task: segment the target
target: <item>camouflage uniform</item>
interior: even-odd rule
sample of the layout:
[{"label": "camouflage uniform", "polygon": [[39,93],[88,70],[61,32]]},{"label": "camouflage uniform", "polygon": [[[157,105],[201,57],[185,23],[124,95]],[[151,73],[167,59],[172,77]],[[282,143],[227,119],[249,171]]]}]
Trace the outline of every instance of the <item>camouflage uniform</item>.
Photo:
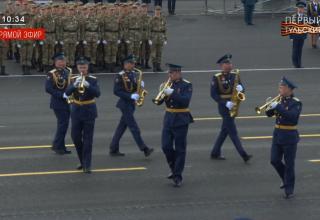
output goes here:
[{"label": "camouflage uniform", "polygon": [[[137,61],[140,62],[139,58],[140,56],[140,49],[142,42],[142,26],[141,17],[134,12],[132,12],[130,16],[128,18],[128,36],[127,40],[129,40],[129,43],[127,43],[127,48],[128,46],[127,53],[129,54],[133,54]],[[136,6],[133,7],[136,8]],[[137,10],[135,9],[134,9],[135,11]]]},{"label": "camouflage uniform", "polygon": [[85,37],[84,39],[87,43],[88,44],[84,46],[84,50],[85,56],[86,56],[90,57],[91,61],[91,63],[96,64],[97,47],[100,42],[99,34],[100,32],[99,27],[99,23],[98,18],[94,15],[93,15],[86,19],[84,24],[85,26]]},{"label": "camouflage uniform", "polygon": [[46,72],[48,71],[52,61],[51,59],[54,54],[54,49],[56,38],[56,25],[54,17],[51,13],[49,13],[41,18],[41,26],[45,29],[46,33],[46,36],[44,40],[39,42],[39,43],[42,47],[42,64]]},{"label": "camouflage uniform", "polygon": [[2,40],[0,40],[0,75],[6,75],[4,63],[4,56],[5,52],[4,54],[6,47],[6,42]]},{"label": "camouflage uniform", "polygon": [[[19,46],[20,44],[20,48],[21,62],[23,75],[30,75],[31,63],[32,48],[33,42],[32,40],[23,40],[18,43]],[[25,28],[31,28],[32,26],[32,22],[31,15],[27,12],[20,14],[25,17]]]},{"label": "camouflage uniform", "polygon": [[[79,42],[79,21],[78,21],[76,16],[72,15],[70,16],[66,16],[66,17],[63,22],[64,44],[65,52],[67,56],[68,60],[68,66],[74,66],[75,62],[75,55],[77,42]],[[73,10],[73,8],[72,8],[68,10]]]},{"label": "camouflage uniform", "polygon": [[152,43],[151,50],[151,54],[153,65],[153,70],[156,71],[162,71],[161,68],[161,61],[163,45],[165,44],[167,39],[166,34],[166,22],[165,17],[162,16],[158,17],[154,16],[151,20],[151,25],[150,23],[151,29],[151,36],[150,36]]},{"label": "camouflage uniform", "polygon": [[105,55],[104,56],[104,60],[108,70],[109,70],[114,73],[114,67],[115,67],[118,49],[118,42],[120,42],[119,30],[120,30],[119,18],[114,14],[109,14],[111,15],[106,16],[103,18],[102,29],[102,33],[104,48]]},{"label": "camouflage uniform", "polygon": [[151,18],[148,14],[144,14],[141,16],[142,28],[142,41],[140,57],[141,57],[141,64],[144,68],[148,69],[150,68],[149,64],[150,54],[150,47],[149,43],[150,37],[150,26]]}]

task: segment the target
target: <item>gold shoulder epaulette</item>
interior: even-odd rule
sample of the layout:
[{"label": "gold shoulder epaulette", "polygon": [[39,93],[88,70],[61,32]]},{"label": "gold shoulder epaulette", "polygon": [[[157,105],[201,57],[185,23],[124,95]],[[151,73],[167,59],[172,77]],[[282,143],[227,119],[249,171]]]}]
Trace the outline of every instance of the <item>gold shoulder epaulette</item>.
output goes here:
[{"label": "gold shoulder epaulette", "polygon": [[221,76],[222,73],[221,72],[214,75],[217,77]]},{"label": "gold shoulder epaulette", "polygon": [[52,74],[56,72],[56,68],[53,69],[48,72]]},{"label": "gold shoulder epaulette", "polygon": [[185,79],[183,79],[183,81],[190,84],[191,82]]},{"label": "gold shoulder epaulette", "polygon": [[297,97],[293,97],[294,100],[298,102],[300,102],[300,101]]}]

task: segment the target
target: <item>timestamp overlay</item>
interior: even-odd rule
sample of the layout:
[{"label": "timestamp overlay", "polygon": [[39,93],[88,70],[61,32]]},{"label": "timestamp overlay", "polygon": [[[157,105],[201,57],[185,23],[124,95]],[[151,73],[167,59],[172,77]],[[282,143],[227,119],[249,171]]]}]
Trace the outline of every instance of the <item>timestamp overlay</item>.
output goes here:
[{"label": "timestamp overlay", "polygon": [[45,38],[45,29],[41,28],[34,28],[29,24],[28,23],[28,19],[24,16],[17,16],[3,15],[2,17],[1,15],[0,26],[0,40],[44,40]]}]

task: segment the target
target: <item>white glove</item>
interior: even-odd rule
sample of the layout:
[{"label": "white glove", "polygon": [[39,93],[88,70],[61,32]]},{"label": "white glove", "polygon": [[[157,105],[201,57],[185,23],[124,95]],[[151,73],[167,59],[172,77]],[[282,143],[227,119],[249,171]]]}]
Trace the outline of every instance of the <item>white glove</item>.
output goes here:
[{"label": "white glove", "polygon": [[126,71],[123,71],[119,72],[119,75],[123,75],[125,72]]},{"label": "white glove", "polygon": [[151,40],[148,40],[148,44],[151,46],[153,43]]},{"label": "white glove", "polygon": [[164,45],[167,45],[167,41],[164,41]]},{"label": "white glove", "polygon": [[143,42],[141,41],[139,43],[141,46]]},{"label": "white glove", "polygon": [[120,44],[121,42],[121,40],[118,40],[117,43]]},{"label": "white glove", "polygon": [[85,45],[87,45],[87,41],[84,40],[83,43]]},{"label": "white glove", "polygon": [[243,90],[242,84],[241,86],[240,84],[236,86],[236,90],[239,92],[242,92]]},{"label": "white glove", "polygon": [[16,47],[21,48],[21,45],[19,44],[16,45],[18,46]]},{"label": "white glove", "polygon": [[103,44],[106,45],[107,43],[107,41],[105,40],[103,40]]},{"label": "white glove", "polygon": [[68,95],[67,97],[66,93],[63,93],[63,97],[64,99],[68,99]]},{"label": "white glove", "polygon": [[100,44],[101,41],[99,40],[98,39],[97,44]]},{"label": "white glove", "polygon": [[77,46],[79,43],[79,41],[77,41],[76,44]]},{"label": "white glove", "polygon": [[141,97],[136,93],[135,93],[131,95],[131,99],[135,100],[136,101]]},{"label": "white glove", "polygon": [[81,77],[78,77],[75,81],[73,85],[75,86],[73,87],[78,87],[78,85],[79,85],[81,81]]},{"label": "white glove", "polygon": [[130,41],[128,40],[124,42],[128,43],[126,44],[130,44]]},{"label": "white glove", "polygon": [[271,110],[276,108],[278,104],[277,102],[273,102],[272,104],[271,102],[270,108]]},{"label": "white glove", "polygon": [[64,45],[64,42],[62,41],[59,42],[61,43],[59,44]]},{"label": "white glove", "polygon": [[55,41],[55,45],[59,44],[58,43],[58,41]]},{"label": "white glove", "polygon": [[35,45],[37,44],[33,44],[33,47],[37,46]]},{"label": "white glove", "polygon": [[89,82],[85,80],[83,84],[84,86],[84,87],[88,88],[90,85],[90,83]]},{"label": "white glove", "polygon": [[145,86],[145,85],[144,81],[141,81],[141,87],[144,88]]},{"label": "white glove", "polygon": [[170,88],[168,88],[164,90],[165,95],[169,96],[170,95],[173,93],[174,89]]},{"label": "white glove", "polygon": [[45,42],[41,41],[40,40],[39,45],[44,45],[44,43]]},{"label": "white glove", "polygon": [[230,111],[233,107],[234,105],[234,103],[230,101],[227,101],[226,106]]}]

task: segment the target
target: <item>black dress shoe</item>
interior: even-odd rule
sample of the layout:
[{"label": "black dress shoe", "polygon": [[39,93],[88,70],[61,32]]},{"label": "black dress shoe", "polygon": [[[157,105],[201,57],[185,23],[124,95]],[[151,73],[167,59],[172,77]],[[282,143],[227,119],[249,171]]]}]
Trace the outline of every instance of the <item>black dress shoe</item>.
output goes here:
[{"label": "black dress shoe", "polygon": [[173,179],[173,186],[178,188],[182,186],[182,179],[177,177]]},{"label": "black dress shoe", "polygon": [[78,170],[82,170],[83,168],[81,164],[80,164],[75,168]]},{"label": "black dress shoe", "polygon": [[285,193],[284,198],[285,199],[290,199],[294,198],[294,194],[292,193]]},{"label": "black dress shoe", "polygon": [[248,155],[243,158],[243,159],[245,163],[249,162],[249,160],[254,156],[250,155]]},{"label": "black dress shoe", "polygon": [[87,174],[91,174],[92,172],[90,168],[83,168],[83,173]]},{"label": "black dress shoe", "polygon": [[212,155],[210,156],[212,160],[226,160],[226,158],[225,157],[220,155],[221,156]]},{"label": "black dress shoe", "polygon": [[57,149],[52,147],[51,150],[55,152],[56,154],[60,155],[64,155],[64,150]]},{"label": "black dress shoe", "polygon": [[110,151],[109,155],[115,157],[121,157],[125,156],[125,154],[118,151]]},{"label": "black dress shoe", "polygon": [[153,153],[154,149],[150,148],[146,148],[143,150],[144,152],[145,157],[147,157],[151,155]]},{"label": "black dress shoe", "polygon": [[70,150],[64,149],[63,152],[65,154],[71,154],[72,152]]},{"label": "black dress shoe", "polygon": [[173,179],[174,177],[174,176],[171,172],[167,177],[167,179]]}]

